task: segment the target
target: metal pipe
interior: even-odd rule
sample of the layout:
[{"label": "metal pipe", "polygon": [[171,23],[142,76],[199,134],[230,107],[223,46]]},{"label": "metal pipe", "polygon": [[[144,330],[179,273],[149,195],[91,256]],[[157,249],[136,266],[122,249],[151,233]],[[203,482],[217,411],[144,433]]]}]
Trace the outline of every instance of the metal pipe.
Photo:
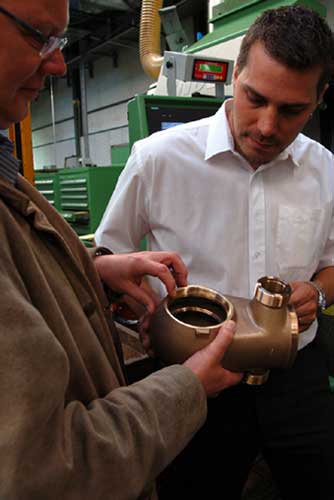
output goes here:
[{"label": "metal pipe", "polygon": [[84,62],[81,62],[80,67],[80,78],[81,100],[81,111],[82,125],[83,145],[82,166],[86,166],[86,160],[90,158],[89,146],[88,127],[87,102],[86,81],[85,66]]},{"label": "metal pipe", "polygon": [[163,0],[143,0],[141,12],[140,31],[140,58],[143,69],[147,75],[154,79],[158,78],[163,61],[161,54],[160,42],[161,24],[158,12],[162,7],[163,3]]},{"label": "metal pipe", "polygon": [[52,126],[53,136],[54,156],[54,165],[57,166],[57,150],[56,129],[55,113],[54,96],[54,78],[51,74],[50,79],[50,102],[51,106]]}]

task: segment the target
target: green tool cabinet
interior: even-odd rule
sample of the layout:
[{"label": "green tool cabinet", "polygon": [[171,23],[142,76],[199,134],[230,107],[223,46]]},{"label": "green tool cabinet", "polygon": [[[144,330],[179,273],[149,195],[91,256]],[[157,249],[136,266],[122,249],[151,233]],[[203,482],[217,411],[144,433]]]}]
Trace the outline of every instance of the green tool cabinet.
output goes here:
[{"label": "green tool cabinet", "polygon": [[45,196],[51,205],[53,205],[58,211],[60,206],[59,199],[59,182],[58,171],[54,172],[35,172],[35,185],[39,192]]},{"label": "green tool cabinet", "polygon": [[35,183],[38,190],[46,197],[71,225],[78,235],[82,235],[93,234],[97,228],[99,224],[107,204],[114,189],[123,166],[110,166],[106,167],[86,167],[62,169],[52,173],[36,173],[35,178]]}]

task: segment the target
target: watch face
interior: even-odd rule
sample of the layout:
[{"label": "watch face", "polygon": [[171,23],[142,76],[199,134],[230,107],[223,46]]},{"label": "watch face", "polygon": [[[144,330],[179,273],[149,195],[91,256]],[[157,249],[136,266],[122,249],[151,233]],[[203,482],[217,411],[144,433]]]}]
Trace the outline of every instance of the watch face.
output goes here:
[{"label": "watch face", "polygon": [[323,294],[320,294],[319,299],[319,304],[322,311],[324,311],[326,308],[326,300]]},{"label": "watch face", "polygon": [[318,308],[318,312],[323,312],[326,308],[327,304],[326,302],[326,298],[324,292],[320,286],[315,282],[314,281],[310,281],[310,284],[317,290],[318,294],[318,304],[317,302]]},{"label": "watch face", "polygon": [[318,289],[319,294],[318,299],[318,307],[321,312],[323,312],[326,308],[326,300],[323,292],[319,290]]}]

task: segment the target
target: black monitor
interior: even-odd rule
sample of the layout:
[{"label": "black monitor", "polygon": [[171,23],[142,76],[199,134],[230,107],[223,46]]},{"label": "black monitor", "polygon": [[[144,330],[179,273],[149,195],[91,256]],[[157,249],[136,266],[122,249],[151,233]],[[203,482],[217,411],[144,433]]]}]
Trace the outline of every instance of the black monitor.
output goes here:
[{"label": "black monitor", "polygon": [[136,141],[158,131],[165,130],[171,127],[210,116],[216,112],[222,104],[224,99],[213,98],[209,97],[179,97],[140,95],[131,100],[128,105],[129,132],[130,146]]}]

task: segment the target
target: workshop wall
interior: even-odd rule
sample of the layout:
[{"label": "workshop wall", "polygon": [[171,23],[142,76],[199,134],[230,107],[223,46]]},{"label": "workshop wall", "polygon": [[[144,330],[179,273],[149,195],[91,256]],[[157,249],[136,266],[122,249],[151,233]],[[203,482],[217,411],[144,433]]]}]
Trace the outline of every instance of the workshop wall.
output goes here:
[{"label": "workshop wall", "polygon": [[[111,165],[111,146],[128,143],[127,110],[127,102],[134,94],[146,92],[152,81],[145,75],[140,64],[138,51],[130,48],[125,48],[118,51],[117,67],[114,66],[114,62],[112,58],[103,57],[95,61],[93,67],[93,78],[86,69],[88,130],[89,136],[90,157],[93,163],[99,165]],[[68,86],[67,78],[54,81],[54,97],[56,132],[56,149],[54,143],[53,134],[50,90],[45,90],[31,108],[32,120],[34,157],[35,169],[40,169],[46,166],[56,165],[62,167],[67,156],[75,155],[75,140],[72,95],[72,88]]]}]

